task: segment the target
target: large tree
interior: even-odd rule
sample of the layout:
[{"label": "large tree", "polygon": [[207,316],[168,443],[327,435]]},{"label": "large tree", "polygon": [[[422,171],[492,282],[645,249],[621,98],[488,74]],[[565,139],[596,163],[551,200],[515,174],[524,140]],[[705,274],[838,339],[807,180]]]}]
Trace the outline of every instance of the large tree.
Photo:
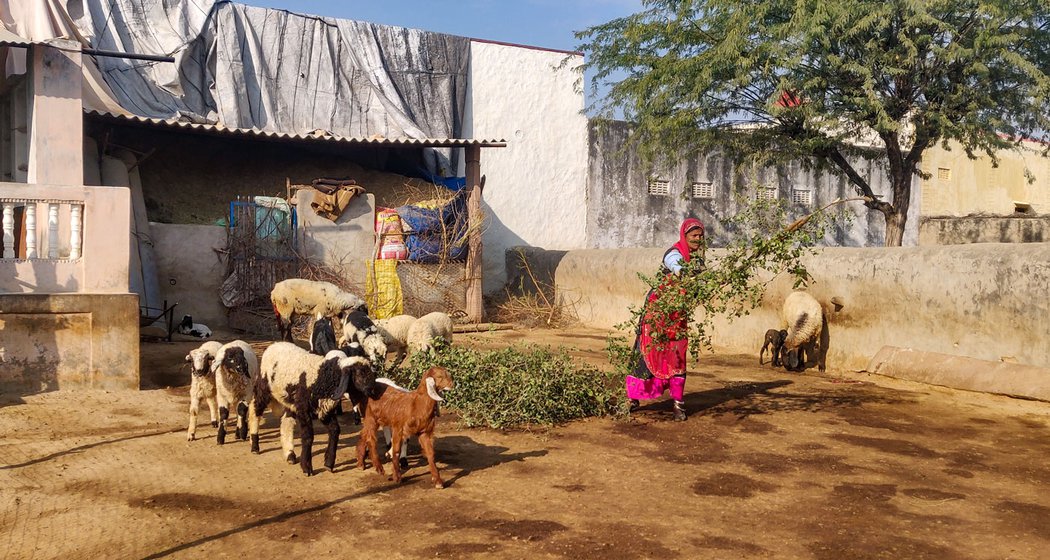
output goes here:
[{"label": "large tree", "polygon": [[[596,105],[605,116],[620,108],[635,127],[634,137],[643,155],[687,155],[717,148],[735,154],[762,154],[774,159],[800,159],[844,175],[859,194],[872,198],[866,205],[885,214],[887,246],[901,245],[914,175],[922,175],[919,165],[924,151],[939,142],[958,141],[971,158],[985,152],[996,163],[999,149],[1018,149],[1024,137],[1044,137],[1050,126],[1050,0],[645,0],[644,11],[578,32],[596,90],[609,88]],[[883,147],[893,199],[879,198],[848,157],[864,144]]]}]

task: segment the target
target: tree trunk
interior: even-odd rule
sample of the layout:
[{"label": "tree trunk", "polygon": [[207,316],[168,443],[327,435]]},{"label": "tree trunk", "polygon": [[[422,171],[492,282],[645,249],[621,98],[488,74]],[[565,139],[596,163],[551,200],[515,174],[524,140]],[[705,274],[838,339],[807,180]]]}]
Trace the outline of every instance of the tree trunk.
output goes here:
[{"label": "tree trunk", "polygon": [[892,193],[892,204],[881,208],[886,220],[885,240],[884,247],[901,247],[910,204],[911,183],[915,170],[904,166],[891,166],[890,178]]}]

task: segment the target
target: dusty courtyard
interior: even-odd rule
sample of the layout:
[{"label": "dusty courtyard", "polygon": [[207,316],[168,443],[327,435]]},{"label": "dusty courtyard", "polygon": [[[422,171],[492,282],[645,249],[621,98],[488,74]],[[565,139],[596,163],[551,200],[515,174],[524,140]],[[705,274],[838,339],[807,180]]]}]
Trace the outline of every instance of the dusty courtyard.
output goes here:
[{"label": "dusty courtyard", "polygon": [[[828,373],[799,375],[757,366],[757,356],[710,354],[692,366],[687,388],[688,422],[674,423],[667,401],[647,405],[629,421],[595,419],[533,432],[504,432],[458,427],[453,413],[442,416],[436,446],[447,489],[434,490],[417,447],[412,447],[406,481],[398,487],[373,471],[360,471],[352,457],[358,428],[345,420],[336,470],[308,478],[280,458],[277,424],[271,416],[262,430],[262,455],[251,455],[244,441],[219,447],[207,422],[198,431],[198,441],[186,442],[188,377],[180,359],[195,342],[142,343],[142,392],[74,391],[4,397],[0,405],[0,558],[266,558],[311,555],[348,558],[894,558],[1046,558],[1050,550],[1050,404],[924,386],[830,368]],[[459,336],[456,343],[489,347],[525,342],[570,346],[584,360],[603,364],[604,331],[578,329],[561,331],[503,331]],[[325,434],[319,431],[314,450],[324,445]]]}]

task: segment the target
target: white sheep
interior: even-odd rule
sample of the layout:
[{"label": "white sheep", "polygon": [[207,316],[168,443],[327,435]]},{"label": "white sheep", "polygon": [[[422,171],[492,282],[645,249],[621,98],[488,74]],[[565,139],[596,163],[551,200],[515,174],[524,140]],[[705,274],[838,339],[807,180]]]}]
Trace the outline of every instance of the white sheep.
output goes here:
[{"label": "white sheep", "polygon": [[819,371],[825,372],[826,349],[827,334],[826,321],[821,304],[806,291],[794,291],[786,297],[782,309],[782,321],[787,332],[782,349],[782,362],[788,371],[801,371],[805,369],[807,359],[812,360],[816,350]]},{"label": "white sheep", "polygon": [[435,340],[442,339],[451,345],[453,334],[453,325],[451,317],[447,314],[442,312],[433,312],[419,318],[410,325],[407,336],[407,345],[412,352],[426,351],[432,348]]},{"label": "white sheep", "polygon": [[411,315],[403,314],[392,317],[376,321],[375,325],[380,335],[382,336],[387,348],[387,352],[396,352],[394,360],[394,365],[400,364],[406,356],[408,347],[408,332],[411,326],[417,319]]},{"label": "white sheep", "polygon": [[366,312],[354,310],[343,315],[343,340],[340,342],[340,346],[357,342],[367,354],[373,364],[377,366],[384,363],[387,351],[387,347],[383,337],[379,332],[375,324],[368,316]]},{"label": "white sheep", "polygon": [[271,292],[271,301],[276,316],[279,332],[284,340],[291,341],[291,321],[296,315],[327,316],[340,317],[349,310],[366,310],[366,304],[360,297],[344,291],[331,282],[314,281],[303,279],[289,279],[277,283]]},{"label": "white sheep", "polygon": [[313,474],[312,459],[313,419],[318,418],[328,429],[328,442],[324,464],[330,470],[334,470],[336,452],[340,430],[335,410],[344,393],[349,393],[353,403],[362,403],[373,390],[375,375],[369,360],[362,356],[348,356],[343,350],[334,350],[323,356],[312,354],[292,343],[278,342],[270,346],[262,355],[259,379],[256,385],[254,403],[250,410],[249,425],[252,453],[259,453],[258,425],[265,408],[270,404],[281,417],[280,437],[285,459],[293,465],[297,460],[293,448],[293,425],[298,422],[301,439],[301,456],[299,460],[303,472],[308,476]]},{"label": "white sheep", "polygon": [[212,427],[217,426],[217,415],[215,374],[212,368],[213,362],[218,351],[222,345],[215,341],[207,341],[184,357],[185,361],[191,364],[191,379],[189,420],[187,440],[194,441],[201,398],[207,402],[210,412]]},{"label": "white sheep", "polygon": [[226,422],[229,416],[231,406],[237,404],[237,420],[236,439],[241,440],[247,439],[249,405],[254,397],[254,387],[259,376],[259,362],[253,349],[244,341],[236,340],[225,344],[217,351],[212,368],[214,373],[219,416],[217,439],[218,444],[224,444],[226,433]]}]

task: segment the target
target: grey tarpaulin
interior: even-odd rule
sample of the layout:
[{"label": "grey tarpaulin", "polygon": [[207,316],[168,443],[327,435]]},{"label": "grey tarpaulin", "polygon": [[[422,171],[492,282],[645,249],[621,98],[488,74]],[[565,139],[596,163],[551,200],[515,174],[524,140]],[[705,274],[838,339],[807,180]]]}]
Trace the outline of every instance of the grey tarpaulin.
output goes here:
[{"label": "grey tarpaulin", "polygon": [[[178,118],[232,127],[301,134],[319,130],[342,136],[398,138],[460,137],[467,84],[470,44],[468,38],[365,22],[310,16],[216,0],[73,0],[63,2],[48,0],[51,11],[63,10],[89,44],[95,49],[175,56],[176,64],[101,57],[95,60],[114,97],[127,112],[154,118]],[[430,171],[444,175],[457,168],[446,157],[431,154]],[[35,5],[40,0],[11,0]]]}]

